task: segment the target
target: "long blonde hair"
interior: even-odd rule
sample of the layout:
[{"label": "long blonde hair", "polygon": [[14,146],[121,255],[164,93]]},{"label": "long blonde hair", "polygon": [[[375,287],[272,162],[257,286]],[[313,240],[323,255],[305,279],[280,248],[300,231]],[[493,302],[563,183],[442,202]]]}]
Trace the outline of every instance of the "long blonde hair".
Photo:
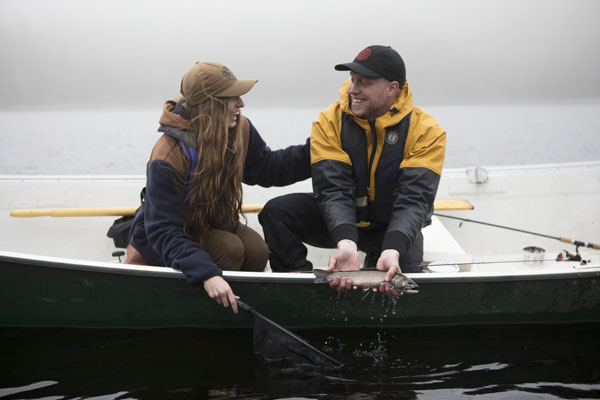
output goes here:
[{"label": "long blonde hair", "polygon": [[189,122],[189,129],[197,134],[198,161],[188,186],[186,222],[184,228],[187,234],[202,243],[208,230],[213,229],[226,230],[232,232],[237,228],[241,212],[242,204],[243,144],[242,140],[241,113],[237,117],[237,123],[235,128],[229,128],[230,114],[227,108],[227,98],[213,98],[198,105],[187,106],[186,118]]}]

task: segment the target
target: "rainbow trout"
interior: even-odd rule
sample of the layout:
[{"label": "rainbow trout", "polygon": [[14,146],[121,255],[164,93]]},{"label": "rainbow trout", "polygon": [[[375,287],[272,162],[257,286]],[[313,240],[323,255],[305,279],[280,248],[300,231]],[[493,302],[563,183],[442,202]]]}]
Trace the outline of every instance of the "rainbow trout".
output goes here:
[{"label": "rainbow trout", "polygon": [[[353,285],[364,289],[371,288],[378,288],[380,283],[384,281],[386,273],[384,271],[376,270],[335,271],[331,272],[320,269],[313,269],[312,271],[316,278],[314,280],[315,283],[325,283],[330,282],[339,277],[351,281]],[[390,283],[399,293],[419,293],[418,286],[414,281],[402,274],[396,274]]]}]

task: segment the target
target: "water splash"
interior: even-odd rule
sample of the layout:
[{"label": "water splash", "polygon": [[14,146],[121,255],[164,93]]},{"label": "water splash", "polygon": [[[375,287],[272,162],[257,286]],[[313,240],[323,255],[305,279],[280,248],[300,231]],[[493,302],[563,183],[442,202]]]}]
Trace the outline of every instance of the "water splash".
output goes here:
[{"label": "water splash", "polygon": [[369,294],[371,294],[371,290],[368,288],[363,290],[365,293],[363,297],[360,299],[364,301],[365,298],[368,297]]},{"label": "water splash", "polygon": [[[356,362],[360,359],[366,359],[371,361],[370,365],[379,367],[384,365],[389,358],[388,354],[387,343],[382,337],[381,333],[378,331],[376,342],[370,342],[365,346],[362,342],[359,344],[359,348],[353,351],[353,355]],[[363,346],[366,347],[363,350]]]}]

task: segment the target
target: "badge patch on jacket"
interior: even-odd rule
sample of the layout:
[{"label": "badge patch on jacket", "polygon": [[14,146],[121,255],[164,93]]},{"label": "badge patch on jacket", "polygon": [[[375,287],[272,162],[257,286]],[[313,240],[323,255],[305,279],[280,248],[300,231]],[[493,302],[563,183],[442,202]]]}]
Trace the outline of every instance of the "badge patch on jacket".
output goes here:
[{"label": "badge patch on jacket", "polygon": [[386,143],[389,145],[393,145],[397,143],[399,138],[399,134],[395,131],[390,131],[386,133]]}]

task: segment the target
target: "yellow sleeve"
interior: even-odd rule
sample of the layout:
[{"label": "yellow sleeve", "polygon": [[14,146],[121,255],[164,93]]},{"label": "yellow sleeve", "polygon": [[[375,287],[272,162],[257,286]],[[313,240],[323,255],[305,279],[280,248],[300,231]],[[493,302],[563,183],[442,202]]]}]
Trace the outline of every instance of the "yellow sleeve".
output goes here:
[{"label": "yellow sleeve", "polygon": [[399,168],[412,167],[417,167],[426,168],[440,175],[441,175],[445,157],[446,137],[446,133],[433,117],[427,113],[419,109],[415,109],[411,118],[411,126],[405,147],[404,158]]},{"label": "yellow sleeve", "polygon": [[340,131],[341,127],[339,104],[335,103],[320,113],[317,119],[313,122],[311,136],[311,165],[323,160],[335,160],[351,164],[349,156],[342,148]]}]

